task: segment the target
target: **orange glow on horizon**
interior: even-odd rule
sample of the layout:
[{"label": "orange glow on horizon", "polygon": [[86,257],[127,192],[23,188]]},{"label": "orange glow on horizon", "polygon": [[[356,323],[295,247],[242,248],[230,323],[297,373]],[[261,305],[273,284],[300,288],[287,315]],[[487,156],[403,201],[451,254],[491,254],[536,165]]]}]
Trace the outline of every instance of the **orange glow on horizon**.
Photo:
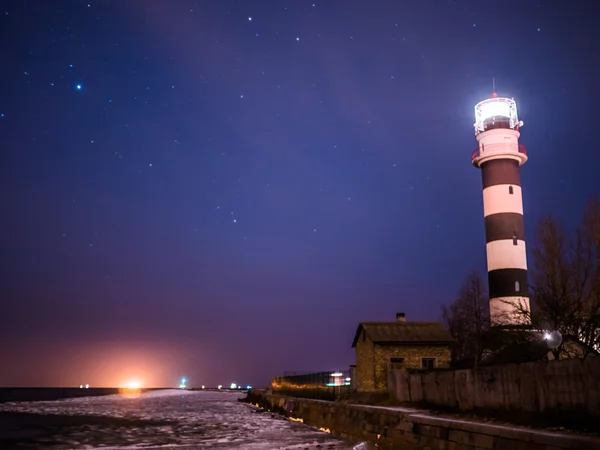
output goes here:
[{"label": "orange glow on horizon", "polygon": [[142,387],[142,383],[140,381],[136,380],[131,380],[124,383],[122,387],[129,389],[136,390],[141,388]]}]

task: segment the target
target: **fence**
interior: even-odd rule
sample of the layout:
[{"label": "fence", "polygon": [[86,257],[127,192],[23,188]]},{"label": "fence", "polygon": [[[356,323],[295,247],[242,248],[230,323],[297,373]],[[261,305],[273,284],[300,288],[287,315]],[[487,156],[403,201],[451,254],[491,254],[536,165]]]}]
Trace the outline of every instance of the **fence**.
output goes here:
[{"label": "fence", "polygon": [[567,410],[583,412],[600,417],[600,357],[589,357],[585,359],[569,359],[488,366],[475,369],[430,371],[423,373],[409,373],[405,371],[390,371],[388,375],[388,388],[390,393],[401,402],[414,403],[424,402],[429,404],[466,410],[476,409],[517,410],[538,413],[556,410]]},{"label": "fence", "polygon": [[294,397],[316,399],[334,401],[346,397],[349,393],[351,389],[349,371],[336,371],[334,372],[326,372],[310,373],[298,375],[290,375],[274,378],[272,381],[272,392],[279,394]]}]

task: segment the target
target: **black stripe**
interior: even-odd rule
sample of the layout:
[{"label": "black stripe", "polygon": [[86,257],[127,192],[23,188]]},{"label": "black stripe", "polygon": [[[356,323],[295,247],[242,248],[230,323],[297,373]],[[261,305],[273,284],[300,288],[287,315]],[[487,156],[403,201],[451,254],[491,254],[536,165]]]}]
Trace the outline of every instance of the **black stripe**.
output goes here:
[{"label": "black stripe", "polygon": [[524,241],[525,240],[523,215],[518,213],[497,213],[485,217],[485,227],[486,243],[498,240],[512,239],[516,236],[516,239]]},{"label": "black stripe", "polygon": [[[514,268],[515,269],[499,269],[488,272],[488,278],[489,294],[490,298],[516,296],[529,297],[527,273],[527,270]],[[515,288],[516,281],[520,284],[518,293]]]},{"label": "black stripe", "polygon": [[520,186],[520,173],[518,161],[506,158],[507,159],[497,159],[484,162],[481,167],[482,173],[483,188],[503,184]]}]

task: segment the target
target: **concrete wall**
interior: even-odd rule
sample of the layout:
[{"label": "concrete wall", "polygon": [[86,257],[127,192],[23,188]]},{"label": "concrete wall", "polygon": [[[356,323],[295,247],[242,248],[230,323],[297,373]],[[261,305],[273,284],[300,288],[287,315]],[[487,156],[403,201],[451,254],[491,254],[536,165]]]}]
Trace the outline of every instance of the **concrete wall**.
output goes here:
[{"label": "concrete wall", "polygon": [[600,438],[564,433],[553,433],[518,427],[511,427],[479,422],[437,417],[414,409],[366,406],[280,396],[266,391],[253,390],[248,392],[247,401],[271,411],[279,413],[347,440],[355,442],[367,441],[382,449],[423,450],[513,450],[555,450],[570,449],[591,450],[600,448]]},{"label": "concrete wall", "polygon": [[584,359],[569,359],[483,367],[476,369],[437,371],[421,373],[410,373],[403,371],[392,371],[389,375],[389,392],[402,403],[425,403],[462,410],[487,409],[510,411],[515,410],[538,413],[560,410],[568,410],[586,413],[595,416],[600,416],[600,357],[592,357]]}]

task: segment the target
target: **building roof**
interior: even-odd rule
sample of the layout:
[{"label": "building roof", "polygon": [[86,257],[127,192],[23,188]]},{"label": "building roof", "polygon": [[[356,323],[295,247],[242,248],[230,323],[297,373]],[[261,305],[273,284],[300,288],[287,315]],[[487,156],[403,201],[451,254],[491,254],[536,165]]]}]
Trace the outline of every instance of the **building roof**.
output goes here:
[{"label": "building roof", "polygon": [[417,344],[438,344],[447,345],[452,344],[454,340],[445,328],[439,322],[363,322],[359,324],[351,347],[355,347],[362,330],[364,330],[366,334],[374,344]]}]

